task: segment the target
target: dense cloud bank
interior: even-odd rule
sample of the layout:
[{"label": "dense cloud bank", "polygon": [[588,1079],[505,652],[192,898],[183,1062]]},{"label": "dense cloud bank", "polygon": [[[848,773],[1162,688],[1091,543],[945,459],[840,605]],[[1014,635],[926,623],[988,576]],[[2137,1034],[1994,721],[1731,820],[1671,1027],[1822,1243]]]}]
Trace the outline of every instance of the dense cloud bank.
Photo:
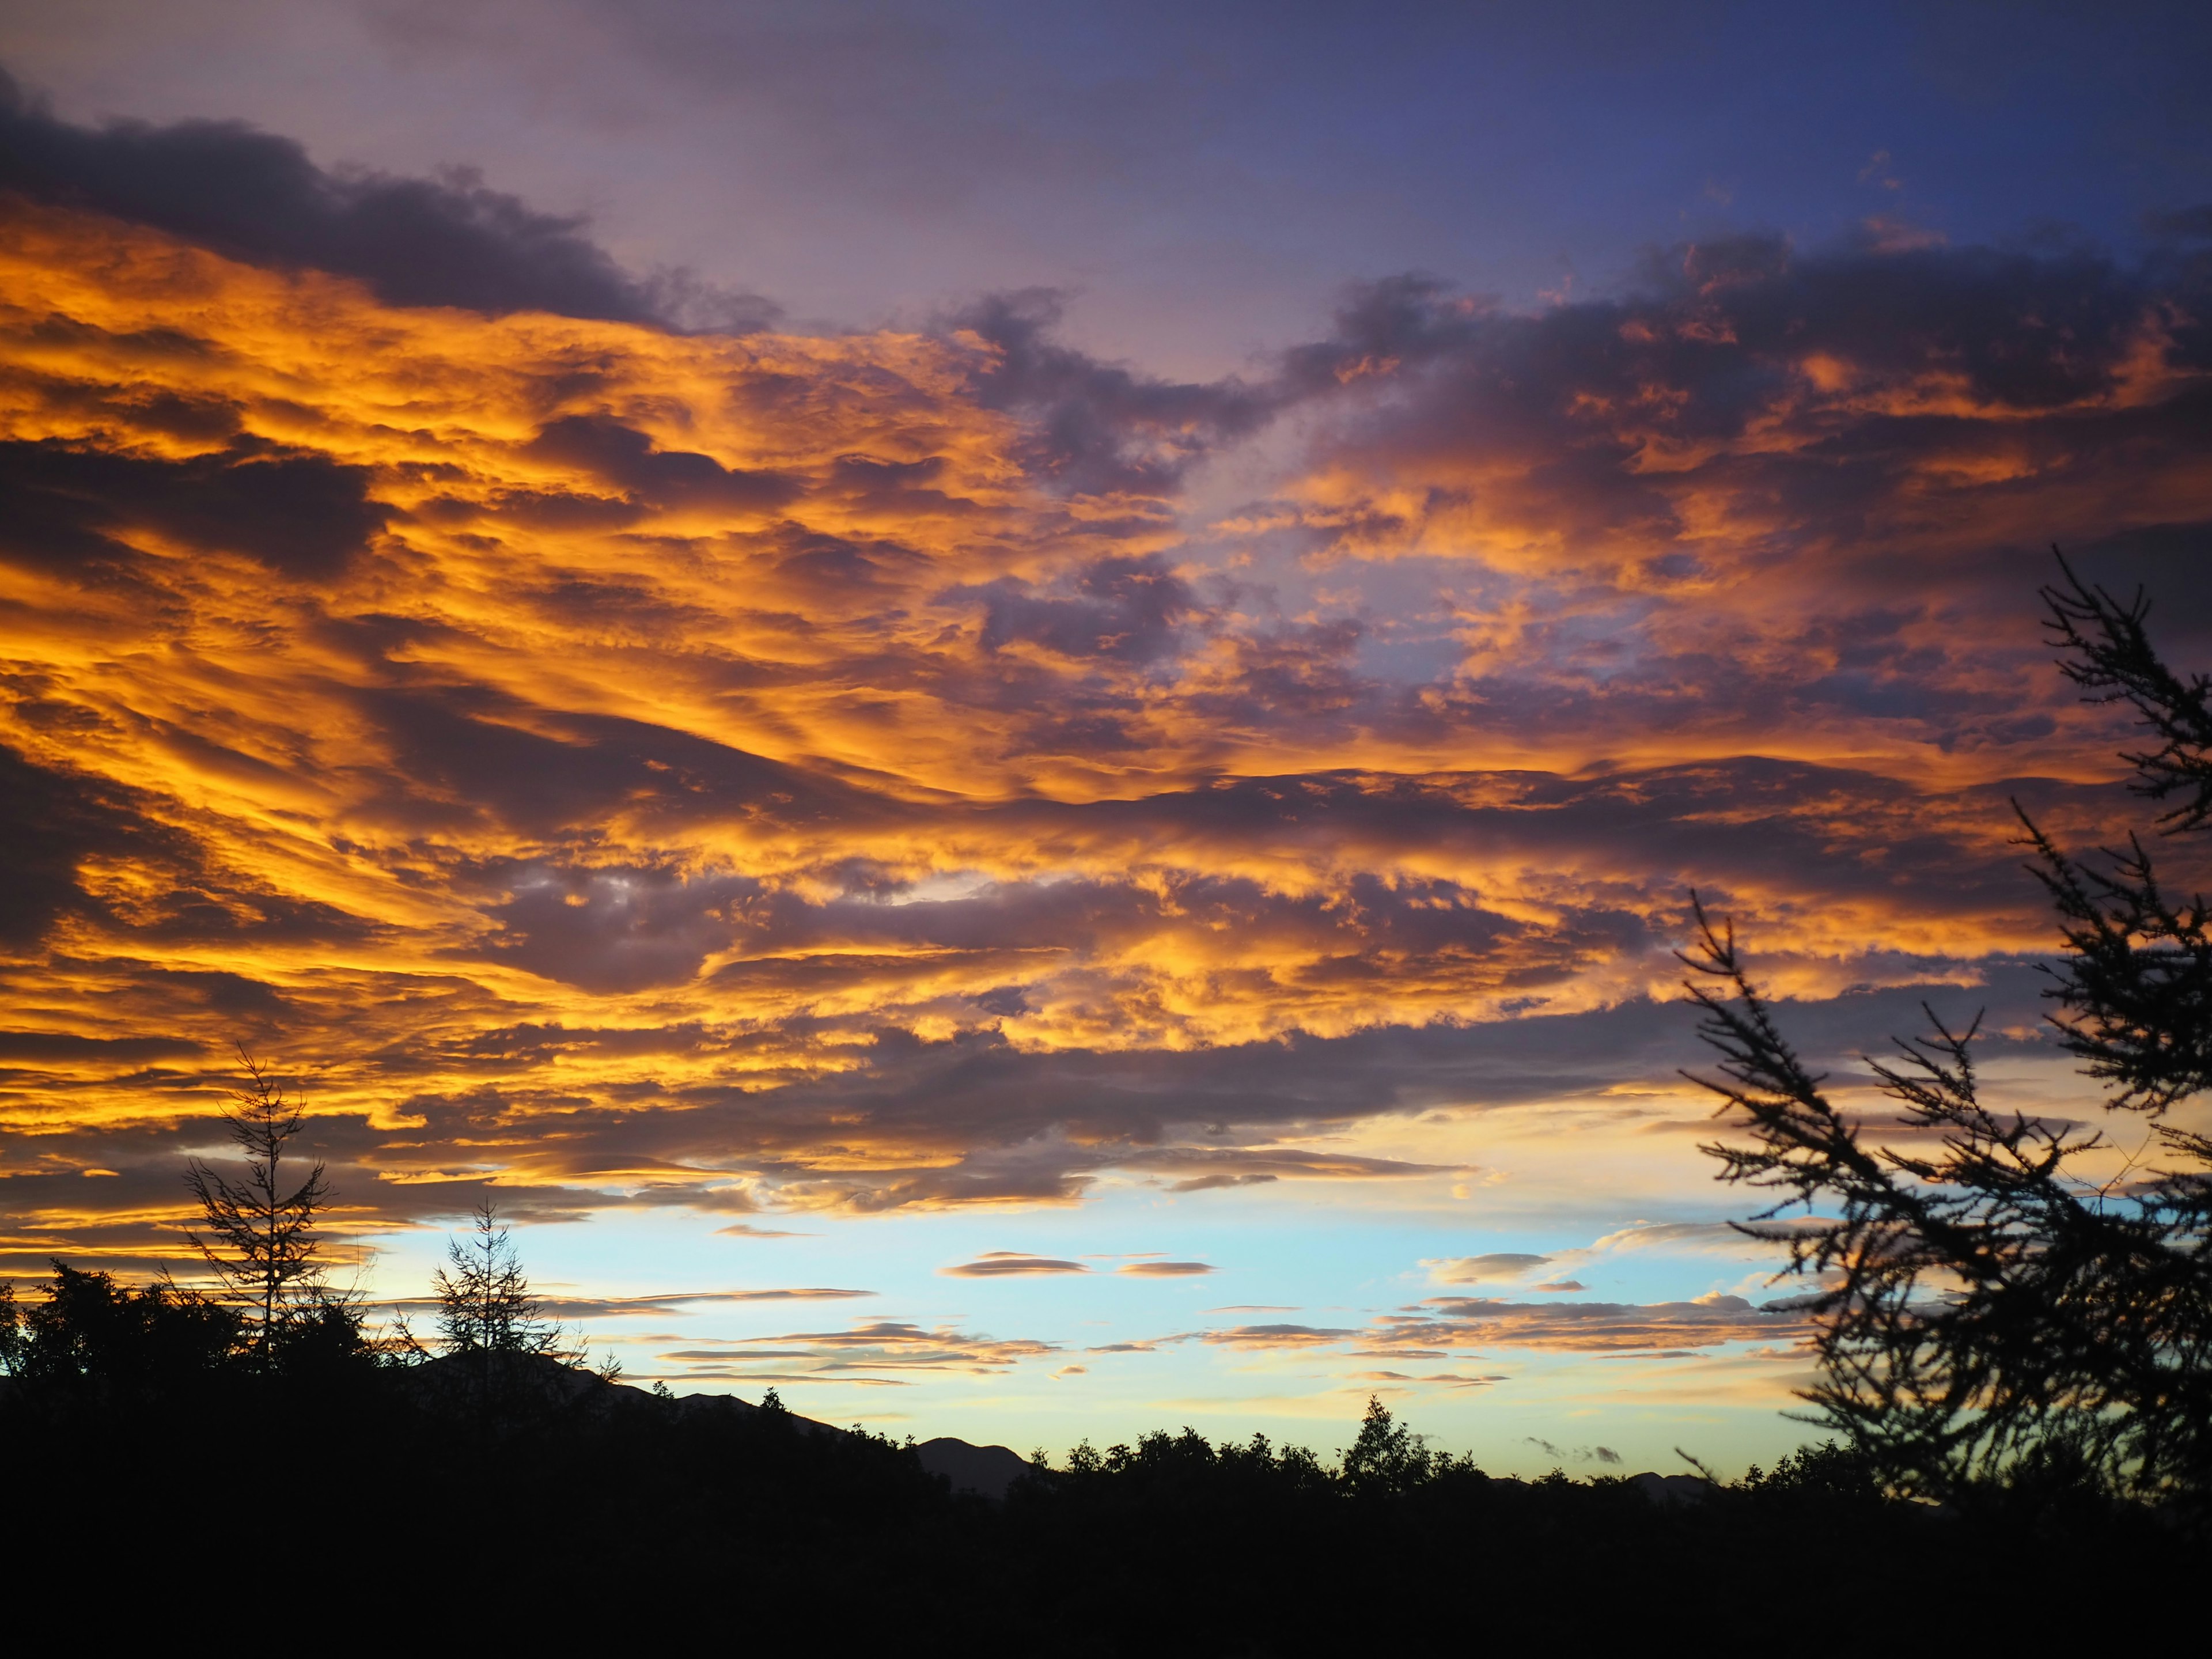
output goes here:
[{"label": "dense cloud bank", "polygon": [[[2111,712],[2075,707],[2047,665],[2032,599],[2057,538],[2096,577],[2154,583],[2163,641],[2186,662],[2207,633],[2207,264],[2181,248],[2131,269],[2094,252],[1960,250],[1887,233],[1809,255],[1764,240],[1667,252],[1631,295],[1516,314],[1407,278],[1352,294],[1328,336],[1218,386],[1165,384],[1056,344],[1048,295],[991,299],[918,336],[689,335],[580,232],[478,186],[321,173],[289,142],[234,127],[70,129],[9,94],[0,410],[7,815],[0,1097],[15,1255],[90,1249],[145,1264],[175,1249],[176,1155],[198,1144],[234,1039],[314,1077],[318,1133],[359,1224],[450,1215],[493,1181],[530,1215],[673,1205],[720,1213],[1073,1201],[1111,1179],[1190,1194],[1276,1182],[1449,1182],[1458,1166],[1322,1144],[1347,1125],[1651,1091],[1655,1116],[1697,1115],[1672,1073],[1693,1055],[1670,988],[1692,886],[1738,916],[1815,1048],[1844,1054],[1907,1025],[1931,986],[1989,1002],[1998,1042],[2035,1052],[2032,956],[2049,938],[2009,841],[2013,798],[2071,842],[2112,833]],[[1554,1332],[1531,1304],[1453,1298],[1407,1315],[1377,1352],[1481,1341],[1752,1340],[1750,1310],[1591,1312]],[[877,1324],[870,1352],[930,1352],[937,1333]]]},{"label": "dense cloud bank", "polygon": [[46,202],[89,209],[149,225],[245,260],[322,270],[362,279],[389,305],[462,307],[495,314],[536,309],[582,318],[644,320],[745,330],[771,324],[777,308],[755,295],[719,294],[678,272],[643,281],[625,271],[585,234],[583,220],[542,214],[461,168],[434,179],[317,167],[299,143],[234,121],[192,120],[164,126],[125,120],[92,130],[55,118],[0,69],[0,187]]}]

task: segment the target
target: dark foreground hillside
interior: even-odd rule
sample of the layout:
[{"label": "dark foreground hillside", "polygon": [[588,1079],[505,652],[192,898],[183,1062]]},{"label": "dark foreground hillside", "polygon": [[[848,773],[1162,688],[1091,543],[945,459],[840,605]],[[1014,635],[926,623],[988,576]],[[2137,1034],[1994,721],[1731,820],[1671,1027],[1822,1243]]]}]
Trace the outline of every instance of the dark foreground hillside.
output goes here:
[{"label": "dark foreground hillside", "polygon": [[14,1583],[78,1609],[88,1629],[266,1620],[318,1648],[344,1626],[543,1649],[581,1639],[704,1638],[731,1648],[770,1640],[807,1651],[1261,1655],[1468,1650],[1498,1640],[1798,1628],[1845,1584],[1886,1583],[1906,1597],[1923,1632],[1963,1613],[1962,1589],[1989,1601],[1978,1626],[1993,1630],[2062,1583],[2180,1583],[2202,1547],[2148,1515],[2106,1506],[2057,1485],[1991,1494],[1979,1513],[1947,1514],[1881,1499],[1845,1458],[1817,1449],[1746,1483],[1490,1480],[1464,1462],[1433,1457],[1376,1407],[1341,1468],[1299,1450],[1161,1434],[1016,1480],[1001,1502],[957,1492],[910,1448],[718,1396],[667,1397],[522,1355],[407,1365],[296,1366],[281,1379],[210,1372],[198,1384],[117,1377],[0,1384],[6,1487],[0,1550]]}]

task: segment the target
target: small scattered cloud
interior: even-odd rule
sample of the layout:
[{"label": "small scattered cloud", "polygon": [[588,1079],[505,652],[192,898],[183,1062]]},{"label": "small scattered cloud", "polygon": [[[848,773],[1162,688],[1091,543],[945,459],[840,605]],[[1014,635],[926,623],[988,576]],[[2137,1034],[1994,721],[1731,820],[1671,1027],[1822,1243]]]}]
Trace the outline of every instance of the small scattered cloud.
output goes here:
[{"label": "small scattered cloud", "polygon": [[1370,1329],[1372,1338],[1401,1347],[1441,1349],[1480,1346],[1589,1352],[1690,1352],[1724,1343],[1798,1341],[1809,1337],[1811,1328],[1800,1308],[1784,1304],[1756,1307],[1741,1296],[1714,1294],[1684,1302],[1650,1304],[1529,1303],[1465,1297],[1429,1297],[1415,1313],[1383,1316]]},{"label": "small scattered cloud", "polygon": [[1079,1261],[1037,1256],[1012,1252],[989,1252],[969,1261],[938,1270],[946,1276],[975,1278],[1079,1273],[1091,1271]]},{"label": "small scattered cloud", "polygon": [[1283,1146],[1259,1146],[1239,1148],[1167,1147],[1127,1153],[1115,1161],[1119,1168],[1143,1173],[1182,1176],[1169,1189],[1177,1192],[1194,1192],[1259,1183],[1280,1178],[1400,1179],[1440,1174],[1465,1173],[1468,1166],[1437,1164]]},{"label": "small scattered cloud", "polygon": [[1753,1261],[1776,1259],[1784,1247],[1769,1240],[1796,1232],[1816,1231],[1832,1224],[1824,1217],[1784,1217],[1756,1224],[1765,1237],[1753,1237],[1728,1221],[1654,1223],[1641,1221],[1601,1237],[1584,1251],[1567,1253],[1578,1257],[1631,1252],[1654,1251],[1709,1254]]},{"label": "small scattered cloud", "polygon": [[1891,153],[1886,149],[1876,149],[1856,175],[1861,184],[1871,184],[1887,191],[1898,191],[1903,188],[1901,180],[1895,171]]},{"label": "small scattered cloud", "polygon": [[1620,1465],[1622,1457],[1613,1449],[1601,1445],[1588,1445],[1565,1449],[1540,1437],[1524,1437],[1524,1443],[1535,1446],[1558,1462],[1598,1463],[1605,1465]]},{"label": "small scattered cloud", "polygon": [[[835,1287],[793,1287],[721,1292],[700,1295],[673,1294],[664,1297],[614,1300],[604,1305],[612,1313],[626,1313],[666,1306],[734,1304],[801,1301],[860,1299],[873,1297],[879,1293],[866,1290]],[[562,1312],[572,1307],[580,1311],[582,1304],[563,1304]]]},{"label": "small scattered cloud", "polygon": [[1522,1277],[1548,1264],[1553,1259],[1546,1255],[1501,1252],[1462,1258],[1425,1260],[1422,1263],[1439,1284],[1475,1284],[1506,1281]]},{"label": "small scattered cloud", "polygon": [[[539,1297],[540,1305],[548,1316],[564,1320],[617,1319],[656,1314],[681,1314],[696,1308],[754,1304],[872,1298],[879,1294],[873,1291],[841,1287],[778,1287],[767,1289],[668,1292],[629,1297],[593,1297],[548,1294]],[[374,1300],[369,1305],[380,1310],[410,1315],[434,1312],[439,1305],[434,1297],[419,1297]]]},{"label": "small scattered cloud", "polygon": [[1030,1339],[1000,1339],[962,1331],[945,1324],[929,1329],[908,1322],[880,1321],[857,1325],[845,1331],[792,1333],[712,1344],[697,1344],[660,1357],[714,1368],[692,1374],[742,1380],[895,1381],[909,1373],[988,1375],[1007,1371],[1024,1360],[1050,1357],[1063,1351],[1055,1344]]},{"label": "small scattered cloud", "polygon": [[1423,1375],[1385,1370],[1350,1373],[1349,1381],[1427,1386],[1442,1385],[1456,1389],[1486,1387],[1510,1379],[1505,1374],[1467,1375],[1453,1372],[1439,1372]]},{"label": "small scattered cloud", "polygon": [[1121,1274],[1147,1277],[1176,1277],[1205,1275],[1218,1270],[1211,1264],[1193,1261],[1152,1261],[1128,1262],[1116,1270]]},{"label": "small scattered cloud", "polygon": [[1193,1339],[1212,1346],[1256,1349],[1310,1347],[1340,1342],[1360,1334],[1352,1329],[1316,1328],[1294,1324],[1261,1324],[1194,1333]]}]

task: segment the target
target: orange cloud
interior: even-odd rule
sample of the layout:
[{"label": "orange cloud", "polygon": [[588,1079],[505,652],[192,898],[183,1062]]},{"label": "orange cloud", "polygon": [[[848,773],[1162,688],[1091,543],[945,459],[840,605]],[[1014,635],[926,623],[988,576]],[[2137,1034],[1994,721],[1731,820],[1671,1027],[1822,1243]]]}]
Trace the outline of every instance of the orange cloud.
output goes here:
[{"label": "orange cloud", "polygon": [[[1079,454],[1017,396],[1050,319],[999,308],[946,335],[682,335],[641,323],[391,306],[354,281],[254,268],[112,219],[9,203],[0,264],[0,744],[15,884],[0,907],[0,1164],[15,1265],[63,1251],[145,1273],[180,1257],[179,1158],[204,1146],[234,1039],[302,1079],[353,1231],[417,1225],[493,1188],[521,1217],[675,1204],[714,1214],[1076,1202],[1104,1181],[1152,1181],[1175,1202],[1289,1180],[1421,1182],[1464,1167],[1357,1155],[1327,1144],[1350,1118],[1601,1090],[1686,1059],[1668,996],[1688,886],[1714,893],[1761,941],[1778,989],[1816,1002],[1967,985],[2032,1008],[2013,958],[2048,941],[2008,841],[2014,793],[2070,840],[2102,831],[2106,737],[2042,665],[2015,549],[2063,534],[2107,561],[2170,557],[2168,527],[2212,520],[2190,298],[2091,264],[1974,262],[1943,249],[1795,262],[1770,247],[1692,251],[1660,292],[1515,319],[1407,285],[1372,291],[1261,386],[1173,389],[1091,364],[1074,380],[1123,424]],[[1298,403],[1314,443],[1255,500],[1209,521],[1178,492],[1198,462]],[[2026,301],[2069,293],[2084,319],[2069,344],[2036,329]],[[1917,319],[1899,335],[1855,323],[1871,290]]]}]

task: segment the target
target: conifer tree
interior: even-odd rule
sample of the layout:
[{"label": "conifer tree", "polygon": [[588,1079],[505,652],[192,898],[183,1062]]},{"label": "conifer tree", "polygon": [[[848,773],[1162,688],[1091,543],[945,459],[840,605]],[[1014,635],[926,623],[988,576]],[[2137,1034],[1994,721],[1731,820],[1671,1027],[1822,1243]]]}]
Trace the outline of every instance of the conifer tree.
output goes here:
[{"label": "conifer tree", "polygon": [[298,1185],[287,1193],[283,1165],[286,1146],[302,1127],[301,1101],[287,1094],[242,1046],[238,1049],[247,1086],[230,1091],[231,1107],[222,1114],[232,1139],[247,1156],[246,1179],[235,1182],[196,1158],[190,1160],[185,1182],[202,1206],[204,1233],[188,1233],[190,1241],[216,1272],[228,1293],[247,1314],[249,1346],[264,1366],[273,1364],[278,1346],[291,1323],[324,1301],[316,1222],[332,1198],[322,1162],[315,1162]]},{"label": "conifer tree", "polygon": [[499,1221],[495,1204],[488,1198],[473,1211],[477,1224],[468,1242],[449,1238],[447,1264],[434,1275],[441,1332],[448,1352],[459,1354],[519,1353],[550,1356],[571,1364],[580,1356],[569,1348],[562,1326],[544,1317],[542,1304],[532,1293],[507,1226]]},{"label": "conifer tree", "polygon": [[[1790,1272],[1813,1278],[1820,1376],[1807,1395],[1817,1414],[1897,1489],[1948,1497],[1977,1477],[2059,1473],[2118,1492],[2212,1510],[2212,1139],[2159,1121],[2212,1080],[2212,944],[2205,902],[2166,892],[2140,838],[2091,860],[2068,855],[2021,811],[2032,868],[2057,908],[2064,949],[2049,986],[2057,1040],[2105,1090],[2078,1117],[2110,1125],[2148,1119],[2141,1149],[2122,1160],[2100,1127],[1990,1106],[1972,1054],[1979,1018],[1957,1029],[1928,1010],[1931,1032],[1870,1066],[1910,1134],[1902,1146],[1878,1142],[1868,1121],[1836,1105],[1786,1039],[1751,980],[1730,927],[1698,908],[1691,993],[1705,1012],[1701,1035],[1719,1053],[1723,1119],[1751,1141],[1707,1146],[1726,1179],[1776,1191],[1781,1200],[1743,1230],[1787,1249]],[[2128,702],[2161,745],[2130,754],[2136,793],[2172,805],[2159,823],[2169,836],[2212,826],[2212,681],[2175,676],[2149,646],[2143,597],[2123,605],[2060,562],[2063,580],[2043,592],[2065,675],[2095,699]],[[1785,1230],[1768,1224],[1796,1206],[1817,1219]]]}]

